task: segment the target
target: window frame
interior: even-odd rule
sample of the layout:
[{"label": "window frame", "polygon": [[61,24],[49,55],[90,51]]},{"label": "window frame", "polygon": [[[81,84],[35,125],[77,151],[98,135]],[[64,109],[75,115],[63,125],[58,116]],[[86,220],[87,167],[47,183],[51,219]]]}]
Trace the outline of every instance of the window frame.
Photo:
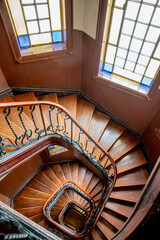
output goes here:
[{"label": "window frame", "polygon": [[[155,91],[155,90],[159,88],[160,89],[159,84],[160,86],[160,70],[158,73],[155,78],[151,87],[147,94],[143,93],[133,89],[110,80],[108,77],[108,79],[99,75],[99,69],[102,43],[106,17],[106,13],[107,9],[108,1],[102,0],[100,0],[99,4],[99,8],[97,26],[96,39],[95,50],[94,61],[93,65],[92,78],[96,81],[111,87],[128,93],[134,95],[143,99],[149,100],[152,98]],[[128,79],[127,81],[129,82],[133,81]],[[122,79],[124,78],[122,77],[121,77]]]},{"label": "window frame", "polygon": [[[7,34],[8,39],[14,56],[15,61],[18,63],[32,62],[35,61],[44,60],[57,57],[69,56],[73,54],[72,34],[73,30],[72,9],[74,8],[72,7],[73,3],[72,0],[65,0],[65,4],[66,24],[66,30],[67,36],[66,45],[66,49],[58,50],[50,52],[47,52],[22,56],[20,48],[18,44],[17,37],[16,37],[12,22],[11,21],[5,0],[1,0],[0,5],[0,16],[2,20],[3,25]],[[60,43],[55,43],[54,46],[57,47],[61,45],[62,44]],[[52,49],[52,44],[46,44],[49,45]],[[63,46],[65,44],[63,43],[62,43]]]}]

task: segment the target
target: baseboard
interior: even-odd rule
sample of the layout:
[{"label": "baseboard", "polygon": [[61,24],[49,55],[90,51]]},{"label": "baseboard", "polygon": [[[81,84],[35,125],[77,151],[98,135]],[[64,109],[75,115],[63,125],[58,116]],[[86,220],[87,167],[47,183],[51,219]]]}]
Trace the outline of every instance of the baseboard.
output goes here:
[{"label": "baseboard", "polygon": [[9,96],[12,98],[13,96],[12,90],[10,89],[11,88],[7,89],[3,91],[0,92],[0,100],[1,100],[6,96],[8,95]]}]

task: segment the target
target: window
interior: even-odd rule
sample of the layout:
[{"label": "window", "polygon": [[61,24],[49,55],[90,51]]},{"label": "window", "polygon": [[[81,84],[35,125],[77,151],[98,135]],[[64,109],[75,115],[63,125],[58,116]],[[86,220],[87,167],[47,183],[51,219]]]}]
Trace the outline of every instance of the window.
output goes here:
[{"label": "window", "polygon": [[65,4],[65,0],[7,0],[2,2],[4,22],[5,28],[8,34],[11,45],[17,60],[20,62],[26,60],[36,59],[40,58],[33,55],[44,55],[46,59],[46,53],[50,54],[54,52],[64,51],[64,50],[68,49],[69,45],[67,41],[70,39],[71,34],[68,30],[68,25],[71,29],[71,19],[66,19],[66,11],[69,11],[69,5],[71,1],[67,1],[67,4]]},{"label": "window", "polygon": [[102,46],[101,55],[99,76],[145,94],[147,94],[160,68],[160,0],[116,0],[114,1],[110,0],[108,3],[105,27]]}]

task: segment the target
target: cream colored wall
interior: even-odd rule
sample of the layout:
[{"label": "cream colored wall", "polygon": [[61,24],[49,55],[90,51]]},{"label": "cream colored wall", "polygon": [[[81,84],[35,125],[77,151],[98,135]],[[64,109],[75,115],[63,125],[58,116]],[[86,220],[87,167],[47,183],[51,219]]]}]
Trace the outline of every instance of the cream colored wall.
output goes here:
[{"label": "cream colored wall", "polygon": [[73,25],[74,29],[80,30],[84,32],[94,39],[96,38],[97,20],[98,16],[99,0],[74,0],[73,3]]}]

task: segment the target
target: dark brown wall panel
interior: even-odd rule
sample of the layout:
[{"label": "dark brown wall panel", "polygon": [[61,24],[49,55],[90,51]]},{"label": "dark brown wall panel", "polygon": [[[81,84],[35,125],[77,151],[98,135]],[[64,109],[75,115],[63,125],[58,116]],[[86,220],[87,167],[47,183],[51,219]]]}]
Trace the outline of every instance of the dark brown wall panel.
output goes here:
[{"label": "dark brown wall panel", "polygon": [[16,168],[4,178],[0,181],[0,194],[2,194],[10,198],[25,182],[42,164],[42,160],[39,154],[33,158],[29,160],[23,164]]},{"label": "dark brown wall panel", "polygon": [[82,66],[82,84],[81,82],[82,91],[84,92],[96,100],[100,104],[109,110],[113,114],[126,124],[140,133],[143,133],[146,128],[158,110],[160,106],[160,90],[157,90],[154,94],[153,98],[149,101],[145,99],[140,98],[131,94],[114,88],[105,84],[99,82],[93,79],[93,66],[94,56],[96,41],[87,35],[88,34],[83,33],[83,43]]},{"label": "dark brown wall panel", "polygon": [[[142,136],[150,159],[151,164],[152,168],[155,164],[157,160],[160,155],[160,133],[157,137],[155,130],[158,129],[160,130],[160,110],[159,110],[152,120],[151,122],[144,132],[144,134]],[[159,135],[159,139],[158,137]]]},{"label": "dark brown wall panel", "polygon": [[80,89],[81,75],[81,64],[82,42],[82,33],[79,31],[73,30],[73,55],[62,57],[58,57],[47,60],[44,60],[28,63],[19,64],[15,62],[11,48],[3,25],[0,19],[0,65],[7,80],[9,87],[25,87],[42,88],[65,89],[73,89],[78,90]]}]

